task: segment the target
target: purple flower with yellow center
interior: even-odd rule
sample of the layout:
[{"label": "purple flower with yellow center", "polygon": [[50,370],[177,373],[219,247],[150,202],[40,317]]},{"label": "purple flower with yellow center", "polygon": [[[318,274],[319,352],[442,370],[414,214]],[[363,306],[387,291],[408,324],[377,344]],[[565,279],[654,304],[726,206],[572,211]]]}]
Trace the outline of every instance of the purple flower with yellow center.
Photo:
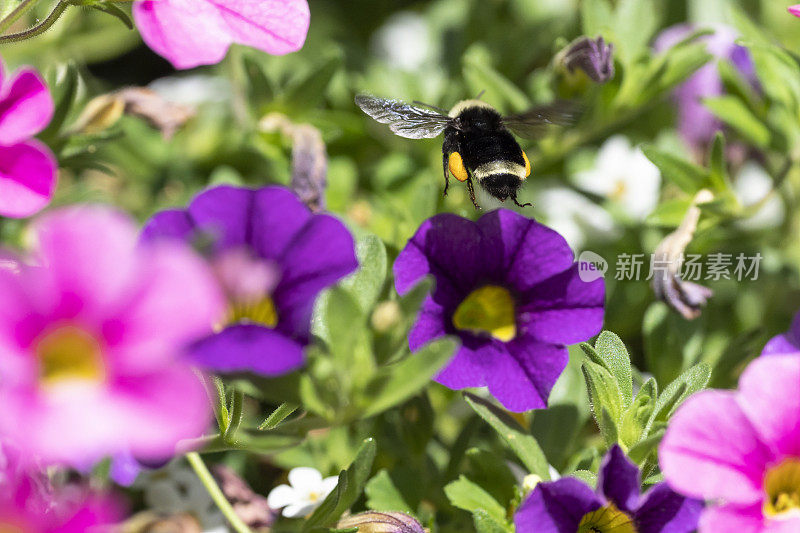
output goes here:
[{"label": "purple flower with yellow center", "polygon": [[230,186],[219,186],[200,193],[185,209],[166,210],[155,215],[144,228],[142,238],[147,241],[162,238],[173,238],[205,244],[210,263],[227,296],[228,306],[226,314],[216,324],[216,333],[196,343],[192,349],[194,360],[201,366],[223,372],[248,371],[270,376],[284,374],[303,365],[303,346],[308,345],[311,312],[314,301],[320,291],[356,269],[357,263],[352,236],[340,221],[330,215],[314,214],[290,191],[281,187],[267,187],[256,190]]},{"label": "purple flower with yellow center", "polygon": [[601,330],[604,312],[604,281],[600,279],[584,282],[579,277],[579,266],[564,238],[552,229],[511,211],[501,209],[485,215],[475,222],[450,214],[438,215],[424,222],[399,255],[394,265],[396,290],[403,295],[422,278],[431,274],[437,286],[426,299],[409,337],[410,349],[416,350],[433,339],[446,335],[457,335],[463,344],[452,359],[435,380],[452,389],[485,386],[508,409],[518,412],[546,406],[549,393],[568,360],[566,345],[587,340]]},{"label": "purple flower with yellow center", "polygon": [[566,477],[553,482],[540,482],[519,508],[514,518],[517,533],[688,533],[696,529],[703,506],[701,501],[683,497],[673,491],[663,482],[656,485],[640,496],[641,481],[639,468],[627,458],[619,446],[615,445],[608,452],[604,458],[599,471],[596,491],[578,479]]}]

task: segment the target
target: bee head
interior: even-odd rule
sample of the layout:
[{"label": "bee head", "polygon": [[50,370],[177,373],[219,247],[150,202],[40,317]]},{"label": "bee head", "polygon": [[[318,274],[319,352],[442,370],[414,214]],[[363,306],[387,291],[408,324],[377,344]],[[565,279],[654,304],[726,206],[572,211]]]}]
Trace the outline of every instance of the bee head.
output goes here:
[{"label": "bee head", "polygon": [[522,184],[522,181],[519,176],[509,173],[497,173],[485,177],[480,180],[480,185],[490,194],[499,200],[504,201],[508,198],[516,199],[517,192]]}]

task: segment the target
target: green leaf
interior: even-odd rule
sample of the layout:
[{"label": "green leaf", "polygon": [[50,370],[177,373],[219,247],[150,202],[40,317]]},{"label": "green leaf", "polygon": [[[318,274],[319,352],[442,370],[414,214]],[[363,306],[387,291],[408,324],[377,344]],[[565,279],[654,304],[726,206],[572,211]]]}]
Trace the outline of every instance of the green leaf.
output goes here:
[{"label": "green leaf", "polygon": [[253,103],[257,107],[264,105],[274,99],[275,95],[273,86],[269,79],[265,74],[263,69],[259,63],[251,57],[245,55],[243,58],[243,67],[244,73],[247,79],[248,101]]},{"label": "green leaf", "polygon": [[484,99],[499,109],[506,111],[523,111],[530,107],[530,102],[527,96],[516,85],[490,66],[490,58],[482,53],[482,49],[472,48],[463,57],[463,74],[470,91],[476,95],[482,91],[486,91]]},{"label": "green leaf", "polygon": [[78,71],[74,64],[70,63],[65,67],[57,72],[54,82],[49,85],[53,87],[54,111],[53,117],[47,127],[38,137],[51,146],[63,126],[70,112],[78,94],[79,78]]},{"label": "green leaf", "polygon": [[599,35],[607,35],[609,29],[614,26],[612,7],[608,0],[583,0],[580,4],[580,12],[582,25],[584,34],[592,38]]},{"label": "green leaf", "polygon": [[363,413],[365,417],[372,416],[401,403],[416,394],[428,384],[430,380],[451,358],[458,346],[457,340],[450,337],[445,337],[433,341],[419,350],[396,363],[390,364],[379,368],[374,379],[367,386],[367,394],[368,402]]},{"label": "green leaf", "polygon": [[394,484],[387,470],[383,469],[370,480],[365,487],[365,493],[367,497],[367,508],[378,511],[399,511],[412,514],[412,510]]},{"label": "green leaf", "polygon": [[503,455],[477,448],[470,448],[466,454],[469,469],[465,472],[470,479],[492,495],[492,497],[505,507],[511,503],[517,492],[517,480],[509,467],[506,459]]},{"label": "green leaf", "polygon": [[616,379],[622,399],[622,406],[627,407],[631,402],[633,398],[632,372],[631,367],[630,357],[624,344],[617,335],[609,331],[602,331],[595,344],[595,350],[598,354],[606,363],[605,365]]},{"label": "green leaf", "polygon": [[581,366],[590,400],[590,404],[594,418],[606,442],[613,444],[617,438],[616,422],[619,421],[622,410],[622,400],[617,381],[608,369],[591,361],[586,360]]},{"label": "green leaf", "polygon": [[315,305],[315,311],[312,320],[312,333],[324,340],[330,351],[336,357],[341,357],[344,362],[348,361],[359,333],[363,330],[366,323],[365,313],[353,295],[347,290],[340,286],[336,286],[322,293]]},{"label": "green leaf", "polygon": [[500,522],[491,516],[484,510],[477,510],[473,512],[473,521],[477,533],[511,533],[514,529],[504,521]]},{"label": "green leaf", "polygon": [[356,250],[359,266],[357,271],[341,281],[340,286],[349,292],[359,304],[365,313],[370,311],[376,302],[386,280],[388,261],[385,246],[382,241],[375,235],[362,230],[357,232]]},{"label": "green leaf", "polygon": [[620,426],[619,435],[622,443],[629,447],[641,440],[647,427],[648,422],[654,409],[656,396],[657,396],[655,379],[650,378],[642,387],[637,394],[636,398],[623,414]]},{"label": "green leaf", "polygon": [[664,430],[659,430],[641,440],[629,448],[627,454],[631,460],[640,465],[645,462],[652,452],[654,452],[664,435]]},{"label": "green leaf", "polygon": [[700,363],[689,368],[667,386],[657,399],[653,412],[648,423],[648,431],[655,421],[666,421],[686,398],[692,394],[704,388],[707,384],[711,375],[710,367],[704,363]]},{"label": "green leaf", "polygon": [[342,63],[342,57],[340,53],[331,53],[325,57],[314,69],[294,81],[284,93],[281,98],[284,103],[300,109],[312,109],[321,102],[330,83],[336,73],[340,70]]},{"label": "green leaf", "polygon": [[486,400],[469,393],[464,393],[465,399],[472,409],[492,427],[510,447],[530,473],[536,474],[544,480],[550,479],[548,462],[538,443],[534,437],[528,434],[505,412],[498,407]]},{"label": "green leaf", "polygon": [[487,492],[479,486],[462,475],[459,479],[450,483],[444,487],[444,491],[452,505],[461,509],[471,512],[479,510],[485,511],[488,515],[504,524],[506,515],[505,508],[501,505]]},{"label": "green leaf", "polygon": [[707,181],[708,175],[706,170],[696,165],[667,152],[661,150],[652,145],[643,145],[641,148],[646,157],[659,168],[664,179],[672,182],[682,190],[688,194],[692,195],[702,188]]},{"label": "green leaf", "polygon": [[589,470],[576,470],[569,474],[569,477],[573,477],[582,481],[594,488],[597,483],[597,475]]},{"label": "green leaf", "polygon": [[359,449],[355,458],[347,470],[343,470],[339,475],[337,486],[322,503],[307,519],[303,525],[303,531],[308,531],[317,526],[333,526],[342,514],[350,508],[358,499],[369,477],[376,452],[376,445],[374,440],[370,438],[365,440]]},{"label": "green leaf", "polygon": [[259,426],[258,430],[271,430],[276,428],[284,420],[299,408],[296,404],[286,402],[278,406],[263,423]]},{"label": "green leaf", "polygon": [[105,2],[101,3],[95,4],[90,7],[117,18],[130,30],[134,30],[134,24],[129,15],[122,9],[110,2]]},{"label": "green leaf", "polygon": [[661,10],[656,4],[654,0],[619,0],[616,8],[614,26],[614,30],[619,48],[619,54],[621,61],[627,64],[632,64],[639,56],[647,51],[651,37],[658,27]]},{"label": "green leaf", "polygon": [[729,95],[703,100],[704,105],[718,118],[730,126],[749,142],[760,148],[765,148],[769,145],[771,138],[770,131],[750,110],[739,98]]},{"label": "green leaf", "polygon": [[710,169],[709,178],[712,186],[716,191],[721,192],[728,190],[730,187],[730,181],[725,160],[725,138],[722,132],[717,131],[710,149],[709,163]]}]

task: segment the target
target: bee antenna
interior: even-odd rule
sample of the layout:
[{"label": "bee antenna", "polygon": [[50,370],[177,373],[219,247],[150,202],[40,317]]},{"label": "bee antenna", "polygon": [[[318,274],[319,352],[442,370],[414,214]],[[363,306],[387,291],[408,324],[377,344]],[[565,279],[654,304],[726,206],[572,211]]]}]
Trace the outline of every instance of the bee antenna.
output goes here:
[{"label": "bee antenna", "polygon": [[511,198],[518,207],[525,207],[532,206],[532,203],[528,203],[520,204],[517,199],[516,196],[512,196]]},{"label": "bee antenna", "polygon": [[487,90],[481,90],[478,95],[477,95],[475,99],[478,100],[480,100],[483,95],[486,91]]}]

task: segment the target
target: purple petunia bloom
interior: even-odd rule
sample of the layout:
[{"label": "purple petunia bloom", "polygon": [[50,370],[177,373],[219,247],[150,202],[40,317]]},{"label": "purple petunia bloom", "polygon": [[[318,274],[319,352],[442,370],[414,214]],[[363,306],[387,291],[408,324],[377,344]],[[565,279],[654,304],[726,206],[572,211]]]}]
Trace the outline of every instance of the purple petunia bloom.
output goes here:
[{"label": "purple petunia bloom", "polygon": [[[721,122],[702,104],[702,99],[723,95],[723,84],[716,63],[712,61],[699,69],[687,80],[675,90],[674,94],[678,107],[678,129],[685,143],[701,152],[721,127]],[[702,38],[708,52],[718,59],[730,61],[743,77],[752,84],[756,83],[754,65],[747,49],[736,44],[738,34],[733,28],[723,25],[715,25],[713,34]],[[686,24],[669,27],[657,37],[654,47],[658,51],[664,51],[688,37],[699,28]]]},{"label": "purple petunia bloom", "polygon": [[566,345],[586,340],[600,331],[604,313],[604,283],[601,278],[587,283],[580,279],[573,252],[563,237],[553,230],[514,212],[501,209],[485,215],[475,222],[449,214],[437,215],[423,223],[398,257],[394,265],[396,290],[403,295],[425,275],[432,275],[437,283],[433,293],[427,297],[409,337],[410,348],[414,351],[433,339],[446,335],[458,335],[463,345],[435,380],[452,389],[485,386],[508,410],[519,411],[546,407],[549,393],[568,360]]},{"label": "purple petunia bloom", "polygon": [[578,532],[627,533],[687,533],[695,530],[704,504],[700,501],[684,497],[672,491],[664,481],[654,486],[644,494],[640,495],[641,480],[639,468],[627,458],[619,446],[615,445],[608,452],[604,458],[599,471],[596,491],[578,479],[566,477],[553,482],[539,482],[515,514],[516,533],[574,533]]},{"label": "purple petunia bloom", "polygon": [[761,355],[769,355],[796,354],[800,353],[800,311],[795,316],[790,327],[789,331],[774,337],[765,345]]},{"label": "purple petunia bloom", "polygon": [[230,186],[219,186],[201,193],[184,209],[169,210],[156,214],[144,227],[142,239],[147,240],[168,237],[190,240],[209,241],[209,260],[227,296],[229,309],[217,325],[218,332],[196,343],[193,348],[194,359],[201,366],[223,372],[248,371],[271,376],[284,374],[303,365],[303,348],[309,341],[310,318],[314,301],[320,291],[355,270],[358,265],[352,237],[340,220],[328,215],[315,215],[291,192],[281,187],[267,187],[255,190]]}]

